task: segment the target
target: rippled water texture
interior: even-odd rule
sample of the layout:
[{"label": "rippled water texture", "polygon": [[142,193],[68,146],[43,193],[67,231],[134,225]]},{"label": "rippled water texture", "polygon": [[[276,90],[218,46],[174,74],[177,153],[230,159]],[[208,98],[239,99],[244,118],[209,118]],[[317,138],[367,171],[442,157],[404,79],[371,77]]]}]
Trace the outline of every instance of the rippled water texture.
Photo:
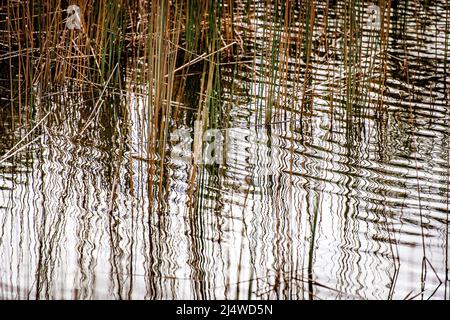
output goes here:
[{"label": "rippled water texture", "polygon": [[[386,53],[377,46],[381,34],[369,28],[363,28],[361,46],[366,60],[353,80],[363,82],[350,98],[348,91],[348,72],[338,43],[344,35],[335,25],[340,13],[332,6],[328,15],[327,39],[323,41],[323,12],[318,4],[308,90],[291,76],[295,70],[304,70],[307,61],[283,56],[283,52],[299,50],[294,42],[284,45],[297,31],[287,34],[265,19],[269,13],[263,5],[252,8],[254,14],[235,26],[248,55],[238,57],[238,62],[220,65],[223,85],[222,107],[228,121],[220,131],[236,140],[225,162],[218,166],[193,165],[191,152],[184,157],[171,157],[178,142],[168,146],[163,161],[160,154],[147,154],[148,147],[140,132],[146,132],[149,124],[144,114],[147,97],[125,93],[106,100],[105,106],[110,107],[112,116],[101,113],[82,139],[73,138],[90,114],[97,98],[71,89],[36,102],[35,124],[43,118],[42,125],[21,143],[22,150],[0,162],[0,298],[129,299],[208,299],[212,298],[313,299],[443,299],[449,296],[448,268],[449,158],[449,74],[445,51],[446,25],[446,1],[429,1],[427,7],[410,0],[409,9],[399,23],[392,14]],[[0,112],[0,155],[5,155],[27,132],[5,105]],[[194,127],[188,104],[182,121],[171,122],[170,133],[183,129],[194,140]],[[269,76],[274,32],[280,46],[278,75]],[[381,73],[381,58],[387,59],[385,90],[379,90],[382,84],[364,77]],[[163,170],[149,170],[148,162],[153,157],[165,164]],[[247,9],[238,1],[235,6],[236,20]],[[121,120],[120,108],[128,110],[127,121]],[[267,116],[268,104],[277,107]],[[71,108],[58,108],[62,101]],[[271,125],[262,125],[269,116]]]}]

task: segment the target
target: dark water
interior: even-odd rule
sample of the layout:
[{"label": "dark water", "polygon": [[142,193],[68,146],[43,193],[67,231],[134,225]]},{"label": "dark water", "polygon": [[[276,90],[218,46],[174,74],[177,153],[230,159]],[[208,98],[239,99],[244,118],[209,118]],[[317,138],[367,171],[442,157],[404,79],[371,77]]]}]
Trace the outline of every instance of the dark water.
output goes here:
[{"label": "dark water", "polygon": [[[145,115],[146,97],[126,92],[104,101],[111,113],[100,114],[81,140],[73,137],[85,124],[95,103],[92,96],[68,89],[65,93],[43,97],[35,103],[35,123],[43,119],[37,129],[22,141],[29,129],[22,126],[7,104],[1,108],[0,139],[0,242],[0,298],[155,299],[209,298],[314,299],[443,299],[449,297],[448,266],[448,222],[450,189],[449,141],[450,135],[449,76],[445,40],[448,36],[444,1],[435,1],[425,6],[414,1],[398,21],[393,10],[387,49],[372,44],[380,42],[379,33],[365,26],[361,36],[364,63],[358,68],[363,84],[350,97],[346,85],[349,74],[343,61],[339,29],[334,23],[341,18],[337,8],[329,12],[329,47],[320,42],[322,14],[319,9],[313,40],[311,82],[306,93],[290,75],[305,68],[305,62],[278,53],[279,73],[271,79],[267,52],[274,44],[268,33],[280,30],[265,20],[266,8],[256,6],[253,18],[235,28],[243,36],[246,55],[240,57],[236,68],[227,63],[221,66],[223,81],[222,112],[227,115],[226,129],[220,127],[224,136],[231,134],[237,142],[229,147],[233,156],[214,169],[199,164],[194,184],[191,179],[193,152],[183,158],[171,156],[177,142],[168,146],[164,171],[149,171],[148,161],[147,144],[142,134],[149,127]],[[381,90],[379,81],[370,82],[365,75],[375,77],[386,57],[386,90]],[[182,130],[195,139],[191,119],[173,123],[169,131]],[[269,103],[278,106],[270,117],[271,126],[263,126]],[[300,115],[301,97],[306,94],[311,102]],[[19,142],[21,150],[9,157],[4,155]],[[129,111],[126,125],[120,120],[122,107]],[[237,15],[245,9],[236,4]]]}]

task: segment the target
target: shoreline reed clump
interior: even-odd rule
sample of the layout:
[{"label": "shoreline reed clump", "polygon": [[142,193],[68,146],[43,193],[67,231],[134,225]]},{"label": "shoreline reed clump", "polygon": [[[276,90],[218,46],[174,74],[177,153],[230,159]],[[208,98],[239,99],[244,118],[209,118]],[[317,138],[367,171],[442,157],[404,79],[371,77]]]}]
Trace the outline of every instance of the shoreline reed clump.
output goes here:
[{"label": "shoreline reed clump", "polygon": [[[2,63],[9,61],[9,92],[21,92],[16,96],[10,96],[10,101],[25,110],[25,120],[32,114],[33,94],[43,95],[49,90],[57,91],[60,86],[69,83],[102,90],[107,82],[111,88],[128,84],[145,84],[149,107],[156,126],[162,123],[158,116],[169,117],[178,114],[178,108],[167,113],[172,100],[176,100],[184,88],[192,104],[205,104],[204,117],[218,117],[217,102],[221,94],[220,60],[238,63],[239,55],[253,54],[253,69],[256,73],[260,64],[268,64],[267,81],[258,84],[260,93],[268,91],[264,99],[258,102],[258,119],[268,125],[290,109],[292,125],[298,122],[297,116],[312,112],[317,78],[313,66],[317,64],[315,53],[322,49],[325,63],[337,53],[341,55],[344,67],[338,79],[327,79],[346,91],[345,101],[348,119],[354,114],[354,105],[360,98],[367,99],[374,82],[375,69],[379,70],[378,85],[380,92],[384,91],[387,68],[387,42],[391,1],[381,1],[381,27],[366,55],[380,49],[383,58],[366,71],[361,40],[365,21],[363,17],[365,2],[357,0],[340,4],[307,0],[302,4],[298,1],[271,1],[267,2],[249,1],[245,4],[229,0],[218,1],[192,0],[159,1],[93,0],[60,1],[50,0],[41,2],[5,0],[1,3],[3,31],[0,38],[3,50]],[[240,30],[261,33],[267,43],[263,49],[243,42]],[[80,13],[80,27],[70,30],[66,24],[71,17],[69,5],[78,5]],[[260,8],[262,3],[263,12],[271,14],[262,17],[265,27],[253,24],[258,13],[249,8]],[[334,32],[339,36],[335,45],[330,42]],[[328,16],[332,10],[337,16],[332,23]],[[334,105],[335,93],[329,96],[330,104]],[[216,118],[208,127],[216,127]],[[378,104],[381,111],[383,102],[379,99]],[[167,106],[162,108],[163,100]]]}]

